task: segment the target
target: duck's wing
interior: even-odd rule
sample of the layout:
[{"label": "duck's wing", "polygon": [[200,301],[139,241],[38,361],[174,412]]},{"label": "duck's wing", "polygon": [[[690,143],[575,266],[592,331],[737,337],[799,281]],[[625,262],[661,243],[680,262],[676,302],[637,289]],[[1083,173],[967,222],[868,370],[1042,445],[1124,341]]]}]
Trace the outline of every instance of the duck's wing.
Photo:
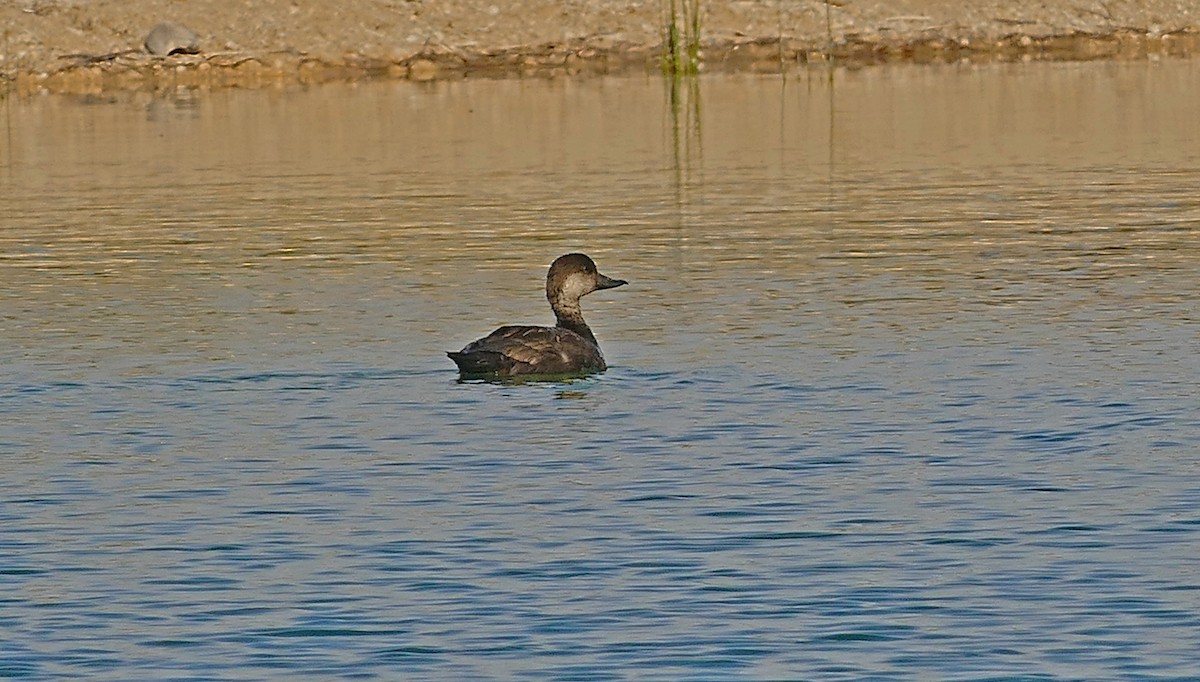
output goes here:
[{"label": "duck's wing", "polygon": [[461,352],[447,354],[456,362],[461,372],[471,374],[496,374],[507,376],[526,374],[563,374],[606,369],[599,349],[572,331],[556,327],[526,326],[506,326],[498,329],[488,336],[468,344]]}]

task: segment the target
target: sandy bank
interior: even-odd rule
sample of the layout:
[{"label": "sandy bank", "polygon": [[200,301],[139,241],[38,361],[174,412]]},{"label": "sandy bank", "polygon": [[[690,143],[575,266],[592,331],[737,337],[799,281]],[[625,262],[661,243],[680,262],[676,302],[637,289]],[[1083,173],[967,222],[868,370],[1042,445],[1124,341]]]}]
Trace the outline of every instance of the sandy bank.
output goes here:
[{"label": "sandy bank", "polygon": [[[244,87],[377,77],[423,80],[469,76],[519,76],[657,69],[665,25],[663,0],[363,0],[339,3],[312,0],[137,0],[121,3],[81,0],[20,0],[0,6],[0,80],[21,94],[42,91],[79,92],[162,87]],[[1195,55],[1200,49],[1200,8],[1191,0],[1098,1],[942,0],[830,0],[702,0],[702,57],[705,70],[746,69],[773,71],[832,58],[848,62],[1056,59],[1147,58]],[[148,31],[159,21],[179,21],[200,35],[201,54],[151,57],[140,47]]]}]

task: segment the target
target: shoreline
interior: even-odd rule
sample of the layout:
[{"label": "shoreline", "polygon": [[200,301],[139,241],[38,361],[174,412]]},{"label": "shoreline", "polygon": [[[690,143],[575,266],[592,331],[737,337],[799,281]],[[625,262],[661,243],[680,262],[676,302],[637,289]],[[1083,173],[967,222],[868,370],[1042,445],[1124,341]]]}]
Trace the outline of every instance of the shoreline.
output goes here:
[{"label": "shoreline", "polygon": [[[38,0],[29,6],[0,8],[5,28],[0,40],[0,92],[24,96],[42,93],[93,94],[116,91],[279,87],[341,81],[403,79],[420,82],[474,77],[509,78],[662,72],[663,1],[619,2],[612,0],[514,0],[512,13],[472,0],[364,0],[332,10],[322,5],[304,7],[289,0],[261,0],[252,7],[237,0],[192,0],[186,12],[173,11],[169,0],[139,0],[120,7],[94,6],[82,0]],[[1120,15],[1116,2],[1089,9],[1054,0],[1030,10],[1013,1],[987,0],[966,8],[950,0],[910,0],[879,5],[866,2],[733,1],[702,9],[698,71],[776,73],[818,65],[861,66],[888,63],[975,63],[1043,61],[1152,60],[1200,55],[1200,14],[1183,2],[1148,0]],[[141,48],[149,16],[179,21],[200,34],[200,54],[155,57]]]},{"label": "shoreline", "polygon": [[[21,97],[36,94],[96,94],[115,91],[155,91],[182,87],[199,89],[258,88],[369,80],[406,80],[422,82],[468,78],[535,78],[662,72],[660,46],[620,45],[603,48],[552,43],[544,45],[480,52],[450,49],[426,50],[406,58],[385,59],[354,55],[335,60],[302,53],[225,53],[156,57],[143,53],[65,56],[57,69],[0,75],[0,91],[8,90]],[[847,42],[831,46],[798,46],[786,39],[764,38],[703,45],[699,73],[728,72],[778,73],[819,65],[859,67],[891,63],[938,64],[964,63],[973,64],[1043,61],[1132,61],[1191,57],[1200,52],[1200,34],[1190,32],[1153,36],[1125,33],[1031,37],[1019,35],[985,43],[960,39],[930,38],[907,42]]]}]

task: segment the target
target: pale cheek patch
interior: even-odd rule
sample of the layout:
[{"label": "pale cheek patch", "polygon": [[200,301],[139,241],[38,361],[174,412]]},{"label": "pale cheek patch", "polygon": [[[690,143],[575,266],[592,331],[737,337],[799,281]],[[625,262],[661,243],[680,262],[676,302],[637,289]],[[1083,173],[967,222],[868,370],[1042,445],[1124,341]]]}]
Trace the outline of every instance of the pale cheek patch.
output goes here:
[{"label": "pale cheek patch", "polygon": [[569,277],[564,287],[564,292],[571,298],[577,299],[588,293],[592,290],[591,283],[582,275],[575,274]]}]

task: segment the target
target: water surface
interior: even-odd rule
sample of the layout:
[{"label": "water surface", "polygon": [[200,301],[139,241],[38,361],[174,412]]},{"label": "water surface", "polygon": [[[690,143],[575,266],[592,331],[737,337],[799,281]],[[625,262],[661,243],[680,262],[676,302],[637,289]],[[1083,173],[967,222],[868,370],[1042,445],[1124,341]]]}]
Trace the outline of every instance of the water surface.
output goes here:
[{"label": "water surface", "polygon": [[[0,604],[0,676],[40,679],[488,678],[617,679],[1191,679],[1200,665],[1200,485],[1197,389],[1200,67],[1194,62],[873,69],[767,77],[717,76],[675,88],[655,78],[378,84],[296,90],[5,100],[0,174],[0,363]],[[566,384],[461,384],[444,354],[504,323],[552,321],[541,291],[546,264],[577,249],[632,285],[587,297],[584,307],[612,367],[605,375]]]}]

